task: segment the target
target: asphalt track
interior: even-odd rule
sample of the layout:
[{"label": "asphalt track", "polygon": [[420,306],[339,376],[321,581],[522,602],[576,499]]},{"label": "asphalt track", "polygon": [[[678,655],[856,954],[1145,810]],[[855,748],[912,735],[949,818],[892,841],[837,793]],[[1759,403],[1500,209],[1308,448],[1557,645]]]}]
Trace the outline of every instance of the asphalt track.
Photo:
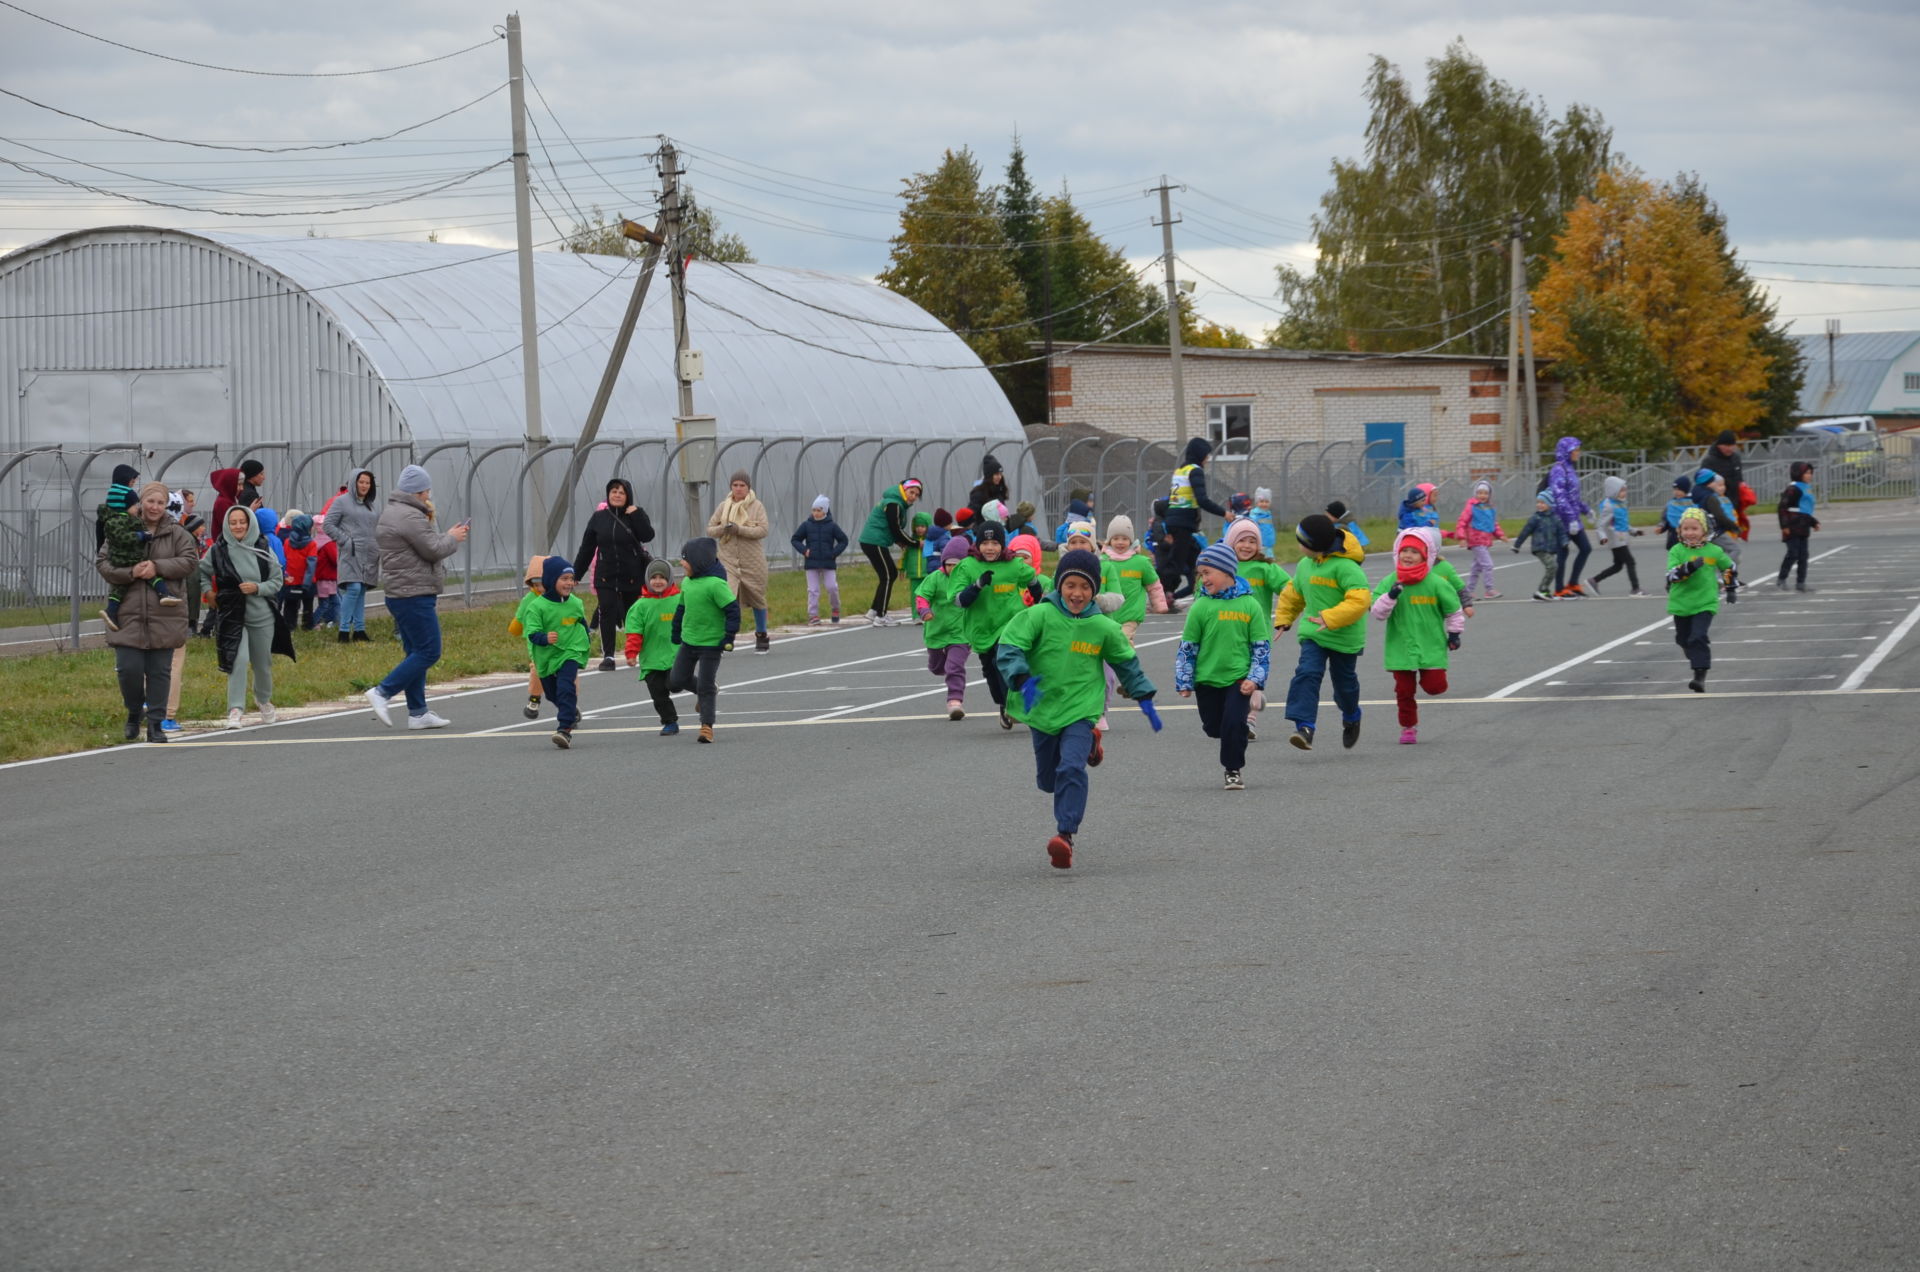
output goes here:
[{"label": "asphalt track", "polygon": [[[1814,544],[1813,595],[1757,587],[1717,621],[1711,693],[1692,695],[1659,598],[1482,605],[1444,697],[1423,706],[1420,745],[1400,747],[1376,639],[1361,667],[1368,719],[1358,747],[1294,751],[1271,707],[1241,795],[1221,792],[1216,754],[1169,686],[1176,619],[1151,620],[1139,635],[1168,723],[1159,736],[1122,703],[1073,871],[1049,870],[1025,731],[1002,733],[975,687],[967,721],[947,722],[913,630],[834,630],[724,662],[718,743],[662,738],[629,672],[583,677],[587,721],[567,754],[521,718],[514,690],[442,700],[450,731],[385,731],[366,712],[1,770],[0,1265],[10,1269],[608,1269],[1911,1268],[1920,1262],[1919,978],[1920,519],[1911,507],[1835,514]],[[1498,575],[1512,597],[1535,568],[1526,557]],[[1645,580],[1662,554],[1637,540]],[[1753,545],[1757,577],[1779,549]]]}]

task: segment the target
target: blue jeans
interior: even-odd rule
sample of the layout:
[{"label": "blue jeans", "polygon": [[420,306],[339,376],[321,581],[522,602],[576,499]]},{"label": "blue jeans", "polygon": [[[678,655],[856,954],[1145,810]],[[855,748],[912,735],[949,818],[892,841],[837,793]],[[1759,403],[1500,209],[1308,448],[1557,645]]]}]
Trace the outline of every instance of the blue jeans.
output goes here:
[{"label": "blue jeans", "polygon": [[1030,728],[1036,763],[1037,788],[1053,795],[1053,808],[1058,832],[1070,835],[1077,831],[1084,816],[1088,793],[1087,761],[1092,747],[1094,732],[1092,722],[1075,721],[1056,735]]},{"label": "blue jeans", "polygon": [[388,699],[404,693],[409,715],[416,718],[427,713],[426,678],[428,670],[439,661],[441,654],[441,633],[437,618],[437,596],[398,598],[388,597],[386,603],[405,652],[404,659],[390,671],[377,688]]},{"label": "blue jeans", "polygon": [[338,586],[339,609],[338,630],[345,632],[365,630],[365,604],[366,584],[359,582],[341,582]]},{"label": "blue jeans", "polygon": [[1360,693],[1356,670],[1358,653],[1345,653],[1328,650],[1313,640],[1304,639],[1299,642],[1300,653],[1296,671],[1289,685],[1285,715],[1290,722],[1312,728],[1316,726],[1323,675],[1330,671],[1334,697],[1344,723],[1351,723],[1361,719]]},{"label": "blue jeans", "polygon": [[541,677],[541,684],[548,699],[553,702],[557,710],[557,728],[563,732],[571,732],[581,716],[577,708],[577,688],[576,679],[582,665],[569,659],[561,664],[554,673]]}]

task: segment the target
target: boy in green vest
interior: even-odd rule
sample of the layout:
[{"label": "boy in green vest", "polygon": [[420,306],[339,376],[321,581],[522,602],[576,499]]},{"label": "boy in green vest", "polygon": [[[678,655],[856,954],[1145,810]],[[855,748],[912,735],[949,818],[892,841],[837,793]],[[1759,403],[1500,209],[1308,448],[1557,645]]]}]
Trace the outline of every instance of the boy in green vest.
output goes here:
[{"label": "boy in green vest", "polygon": [[1002,729],[1011,730],[1015,725],[1007,706],[1007,691],[993,650],[1001,632],[1025,607],[1024,592],[1039,596],[1037,572],[1024,558],[1006,555],[1005,530],[999,522],[985,520],[973,529],[974,552],[953,569],[954,603],[966,613],[963,629],[968,645],[979,655],[990,696],[999,709]]},{"label": "boy in green vest", "polygon": [[1220,759],[1224,770],[1224,790],[1244,791],[1243,771],[1249,731],[1248,714],[1254,695],[1263,689],[1268,676],[1271,639],[1270,612],[1255,598],[1251,584],[1239,577],[1236,553],[1220,542],[1203,549],[1197,560],[1198,587],[1186,617],[1176,656],[1175,688],[1182,698],[1195,697],[1205,734],[1219,740]]},{"label": "boy in green vest", "polygon": [[1299,749],[1312,750],[1323,677],[1331,673],[1334,697],[1343,718],[1342,745],[1350,749],[1358,740],[1362,715],[1356,665],[1365,641],[1364,618],[1372,600],[1372,588],[1360,566],[1344,554],[1340,530],[1329,516],[1313,513],[1296,526],[1296,539],[1307,552],[1275,606],[1274,627],[1287,632],[1302,618],[1299,660],[1287,694],[1286,719],[1296,726],[1290,741]]},{"label": "boy in green vest", "polygon": [[557,727],[550,740],[560,749],[570,749],[572,732],[580,717],[577,705],[576,678],[591,654],[591,635],[583,602],[574,594],[575,576],[573,566],[559,555],[549,555],[542,564],[542,594],[526,598],[516,612],[516,620],[522,625],[536,673],[546,694],[557,708]]},{"label": "boy in green vest", "polygon": [[672,635],[673,618],[680,604],[680,591],[672,582],[672,565],[658,557],[650,562],[645,573],[645,588],[638,600],[629,608],[623,627],[626,634],[624,653],[628,667],[638,669],[662,723],[659,736],[673,736],[679,731],[677,710],[672,701],[668,678],[678,650]]},{"label": "boy in green vest", "polygon": [[996,655],[999,676],[1020,694],[1015,710],[1030,728],[1039,790],[1052,794],[1056,833],[1047,841],[1046,850],[1054,869],[1070,869],[1076,836],[1085,814],[1088,790],[1087,769],[1095,738],[1094,724],[1104,710],[1106,691],[1103,667],[1111,666],[1118,675],[1122,694],[1146,702],[1156,693],[1118,624],[1095,608],[1094,596],[1101,583],[1101,564],[1091,551],[1073,550],[1063,554],[1056,569],[1057,588],[1015,616],[1000,634]]},{"label": "boy in green vest", "polygon": [[717,699],[717,671],[723,653],[731,652],[740,624],[740,606],[719,563],[716,540],[699,536],[684,543],[680,563],[686,574],[671,625],[671,639],[678,647],[669,677],[669,689],[673,692],[694,691],[700,723],[698,742],[712,743]]}]

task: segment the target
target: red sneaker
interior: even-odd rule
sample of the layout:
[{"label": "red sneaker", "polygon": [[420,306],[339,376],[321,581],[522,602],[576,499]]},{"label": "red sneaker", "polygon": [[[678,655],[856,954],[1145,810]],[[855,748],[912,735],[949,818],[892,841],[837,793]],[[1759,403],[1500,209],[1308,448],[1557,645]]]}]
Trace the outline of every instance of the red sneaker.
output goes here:
[{"label": "red sneaker", "polygon": [[1072,865],[1073,838],[1070,834],[1058,833],[1047,841],[1046,847],[1053,867],[1057,869],[1069,869]]},{"label": "red sneaker", "polygon": [[1096,729],[1093,734],[1093,740],[1087,763],[1089,767],[1097,767],[1102,763],[1104,756],[1103,732]]}]

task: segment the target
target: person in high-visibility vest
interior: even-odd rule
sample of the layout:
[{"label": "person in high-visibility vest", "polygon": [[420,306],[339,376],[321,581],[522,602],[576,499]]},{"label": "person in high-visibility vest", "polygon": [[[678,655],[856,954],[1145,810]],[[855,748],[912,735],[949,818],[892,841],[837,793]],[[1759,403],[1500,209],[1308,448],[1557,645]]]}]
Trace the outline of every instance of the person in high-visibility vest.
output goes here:
[{"label": "person in high-visibility vest", "polygon": [[1225,518],[1228,510],[1208,497],[1203,467],[1213,448],[1206,438],[1193,438],[1187,443],[1182,464],[1173,471],[1166,500],[1165,521],[1170,542],[1165,571],[1161,575],[1162,585],[1171,601],[1190,597],[1194,590],[1195,572],[1200,546],[1197,539],[1202,511]]}]

